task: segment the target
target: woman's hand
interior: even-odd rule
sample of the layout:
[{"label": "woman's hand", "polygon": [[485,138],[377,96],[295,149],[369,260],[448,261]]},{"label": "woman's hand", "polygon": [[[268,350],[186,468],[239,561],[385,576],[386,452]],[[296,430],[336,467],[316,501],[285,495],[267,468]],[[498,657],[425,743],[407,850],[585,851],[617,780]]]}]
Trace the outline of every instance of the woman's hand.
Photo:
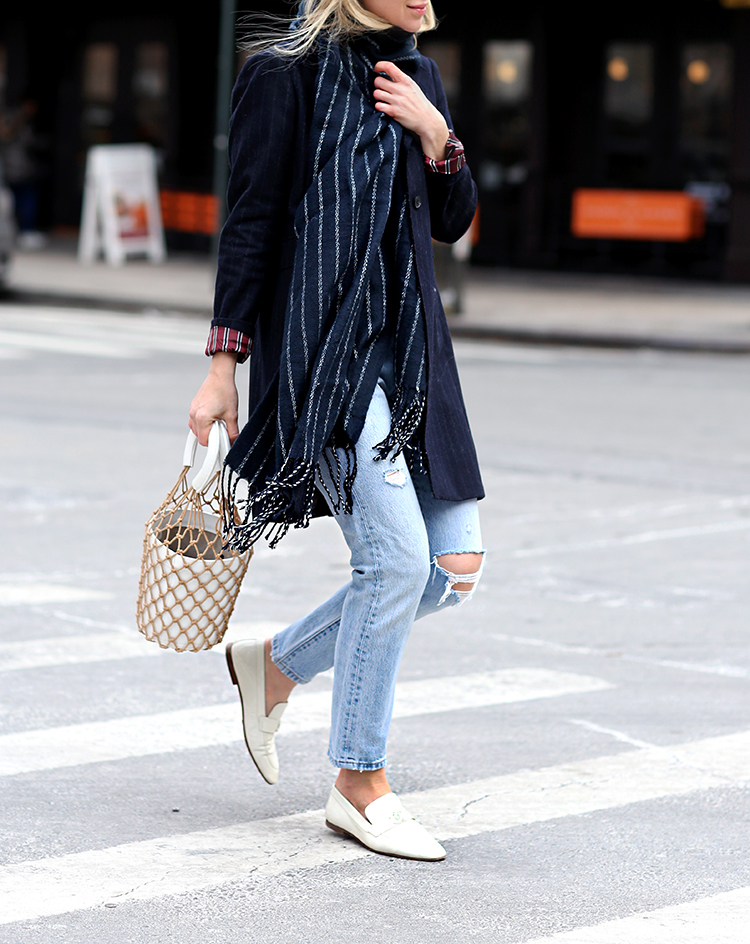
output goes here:
[{"label": "woman's hand", "polygon": [[206,446],[210,429],[214,421],[223,419],[226,424],[230,442],[234,442],[239,434],[237,421],[238,411],[238,396],[234,378],[237,360],[236,354],[225,352],[219,352],[213,355],[207,377],[192,402],[190,408],[189,426],[198,439],[201,445]]},{"label": "woman's hand", "polygon": [[380,61],[375,64],[375,71],[387,73],[388,77],[376,76],[374,84],[375,108],[399,122],[403,127],[419,136],[424,154],[429,158],[437,161],[445,159],[449,130],[445,119],[436,107],[430,102],[416,82],[390,61]]}]

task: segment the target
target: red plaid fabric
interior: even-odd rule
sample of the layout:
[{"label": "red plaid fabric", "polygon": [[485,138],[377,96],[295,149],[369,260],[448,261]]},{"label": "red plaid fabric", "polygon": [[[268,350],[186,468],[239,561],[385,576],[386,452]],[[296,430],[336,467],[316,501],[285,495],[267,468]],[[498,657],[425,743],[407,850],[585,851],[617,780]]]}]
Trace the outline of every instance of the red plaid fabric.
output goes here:
[{"label": "red plaid fabric", "polygon": [[251,351],[252,341],[250,337],[235,329],[219,326],[213,326],[210,331],[205,353],[210,356],[218,352],[238,353],[237,362],[242,363],[247,359]]},{"label": "red plaid fabric", "polygon": [[446,146],[447,153],[445,159],[438,161],[432,159],[424,156],[425,167],[431,171],[436,173],[447,174],[454,174],[459,172],[466,162],[464,147],[451,128]]}]

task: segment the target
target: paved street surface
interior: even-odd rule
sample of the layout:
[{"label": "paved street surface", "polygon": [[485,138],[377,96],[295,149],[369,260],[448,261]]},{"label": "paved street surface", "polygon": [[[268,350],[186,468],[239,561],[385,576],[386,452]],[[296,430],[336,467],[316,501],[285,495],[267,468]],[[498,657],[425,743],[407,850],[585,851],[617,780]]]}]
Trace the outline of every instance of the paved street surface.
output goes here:
[{"label": "paved street surface", "polygon": [[[0,944],[206,944],[457,944],[745,944],[750,910],[750,357],[723,355],[586,350],[458,342],[457,355],[489,495],[481,506],[488,565],[473,602],[415,625],[403,664],[389,750],[391,784],[449,850],[444,863],[418,863],[377,856],[324,828],[322,811],[334,774],[325,757],[331,678],[321,677],[295,693],[279,736],[281,781],[271,788],[259,778],[241,740],[239,703],[220,651],[179,654],[161,651],[137,634],[133,616],[144,522],[179,473],[189,402],[204,373],[205,319],[34,307],[0,305],[0,503],[3,539],[0,554]],[[335,525],[328,519],[287,537],[275,552],[259,546],[248,572],[228,636],[267,635],[321,601],[347,579],[347,556]]]}]

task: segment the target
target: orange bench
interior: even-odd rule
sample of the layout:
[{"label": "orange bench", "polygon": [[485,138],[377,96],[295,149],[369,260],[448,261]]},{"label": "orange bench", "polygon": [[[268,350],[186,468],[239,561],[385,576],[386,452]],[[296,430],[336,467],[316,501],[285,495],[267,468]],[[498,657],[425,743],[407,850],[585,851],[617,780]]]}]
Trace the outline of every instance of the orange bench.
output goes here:
[{"label": "orange bench", "polygon": [[160,197],[163,225],[165,229],[176,230],[185,232],[212,235],[217,232],[219,225],[219,206],[217,198],[212,194],[176,191],[160,191]]},{"label": "orange bench", "polygon": [[705,229],[705,214],[703,204],[698,198],[680,191],[648,191],[613,189],[595,189],[581,188],[574,191],[572,200],[571,231],[576,237],[664,241],[685,241],[701,237]]}]

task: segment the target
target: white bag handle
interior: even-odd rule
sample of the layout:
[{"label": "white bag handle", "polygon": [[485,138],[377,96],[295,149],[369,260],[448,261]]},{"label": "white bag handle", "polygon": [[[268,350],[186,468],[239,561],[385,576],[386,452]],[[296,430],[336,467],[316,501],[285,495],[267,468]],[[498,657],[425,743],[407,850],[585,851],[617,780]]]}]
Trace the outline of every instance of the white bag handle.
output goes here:
[{"label": "white bag handle", "polygon": [[[214,474],[222,465],[230,449],[230,444],[226,425],[223,420],[214,421],[209,434],[207,454],[203,464],[193,480],[191,487],[196,491],[201,492]],[[191,469],[194,465],[198,440],[193,431],[189,430],[183,458],[183,465]]]}]

